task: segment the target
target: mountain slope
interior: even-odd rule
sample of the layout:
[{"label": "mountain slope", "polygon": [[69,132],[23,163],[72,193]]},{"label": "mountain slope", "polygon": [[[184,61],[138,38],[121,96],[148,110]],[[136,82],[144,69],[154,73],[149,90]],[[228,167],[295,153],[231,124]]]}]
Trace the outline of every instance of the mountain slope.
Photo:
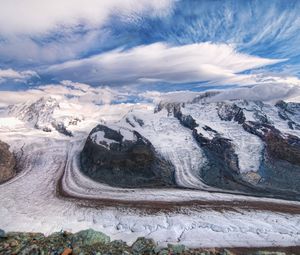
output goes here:
[{"label": "mountain slope", "polygon": [[[295,103],[286,103],[281,101],[274,105],[256,101],[237,100],[218,102],[205,102],[201,99],[186,103],[160,103],[154,111],[134,110],[130,112],[116,124],[107,124],[106,127],[121,135],[123,129],[129,132],[136,132],[147,139],[153,146],[156,152],[174,167],[175,184],[179,187],[186,188],[218,190],[225,190],[256,195],[295,199],[299,198],[300,188],[300,146],[300,133],[299,129],[300,111],[300,105]],[[105,172],[100,163],[94,162],[88,167],[83,162],[82,169],[94,168],[99,176]],[[108,155],[113,148],[105,145],[105,140],[109,138],[104,134],[98,139],[99,153],[104,146]],[[81,156],[86,157],[91,144],[86,144]],[[90,134],[88,139],[90,143],[95,135],[94,129]],[[121,166],[116,166],[122,172]]]}]

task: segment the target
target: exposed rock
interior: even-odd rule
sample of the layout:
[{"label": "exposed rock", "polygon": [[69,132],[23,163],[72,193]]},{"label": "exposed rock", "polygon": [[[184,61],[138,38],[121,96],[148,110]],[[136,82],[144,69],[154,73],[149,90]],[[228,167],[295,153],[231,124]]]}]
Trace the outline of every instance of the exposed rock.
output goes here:
[{"label": "exposed rock", "polygon": [[174,185],[174,167],[167,161],[158,155],[151,143],[136,131],[122,130],[131,136],[129,140],[119,132],[103,125],[99,125],[93,129],[88,138],[81,154],[81,170],[87,175],[95,180],[106,183],[113,186],[128,187],[147,187],[170,186]]},{"label": "exposed rock", "polygon": [[144,121],[141,119],[140,119],[135,116],[133,117],[136,122],[142,127],[144,125]]},{"label": "exposed rock", "polygon": [[0,238],[5,238],[6,236],[5,231],[1,229],[0,230]]},{"label": "exposed rock", "polygon": [[161,102],[155,107],[154,112],[155,113],[162,111],[160,110],[166,109],[168,113],[168,115],[173,115],[175,111],[181,110],[180,109],[180,107],[184,104],[180,103],[166,102]]},{"label": "exposed rock", "polygon": [[68,131],[64,124],[60,122],[59,123],[53,122],[52,121],[52,125],[55,129],[56,130],[60,133],[64,135],[72,137],[73,136],[72,132]]},{"label": "exposed rock", "polygon": [[204,150],[205,154],[208,159],[208,163],[201,169],[201,177],[206,184],[223,189],[247,191],[253,191],[253,187],[242,180],[238,165],[238,158],[235,152],[233,145],[229,139],[223,138],[217,135],[211,139],[205,137],[195,129],[193,131],[193,135],[200,147]]},{"label": "exposed rock", "polygon": [[34,244],[32,245],[31,245],[27,247],[26,247],[19,252],[20,255],[38,255],[42,254],[42,252],[40,248],[35,244]]},{"label": "exposed rock", "polygon": [[[158,247],[152,239],[141,237],[136,240],[131,247],[122,241],[115,241],[109,242],[107,238],[91,238],[99,235],[99,232],[93,233],[89,230],[86,232],[82,231],[76,234],[65,232],[58,232],[46,237],[39,233],[20,233],[16,232],[8,233],[7,238],[3,239],[0,239],[0,255],[7,255],[15,254],[26,255],[40,255],[44,254],[55,255],[66,255],[70,254],[75,255],[102,255],[106,254],[113,255],[149,255],[153,254],[166,255],[177,255],[181,254],[190,255],[194,254],[209,255],[279,255],[287,255],[298,254],[299,246],[291,247],[282,247],[278,248],[274,247],[266,248],[207,248],[201,248],[191,249],[187,248],[183,245],[177,244],[168,244],[167,248]],[[73,240],[72,244],[70,246],[70,240]],[[91,233],[86,235],[81,233]],[[105,235],[100,232],[100,236]]]},{"label": "exposed rock", "polygon": [[[144,121],[143,120],[138,118],[135,116],[133,116],[133,120],[141,127],[144,125]],[[128,118],[125,119],[125,120],[130,126],[134,128],[135,127],[136,127],[135,123]]]},{"label": "exposed rock", "polygon": [[293,120],[293,118],[296,114],[296,118],[298,117],[299,118],[297,115],[300,111],[300,104],[298,103],[287,103],[283,101],[278,101],[276,104],[277,109],[278,107],[278,116],[282,119],[286,121],[287,121],[289,128],[293,130],[294,129],[300,130],[300,125]]},{"label": "exposed rock", "polygon": [[153,239],[148,239],[141,237],[142,238],[138,238],[133,244],[131,248],[134,255],[147,254],[154,254],[154,252],[156,245]]},{"label": "exposed rock", "polygon": [[197,127],[199,126],[194,119],[193,119],[191,115],[186,115],[182,114],[181,110],[179,106],[177,106],[173,108],[173,112],[174,116],[175,117],[179,120],[182,125],[192,130]]},{"label": "exposed rock", "polygon": [[[234,147],[230,140],[222,137],[218,133],[218,132],[206,125],[202,128],[214,134],[212,139],[205,137],[196,129],[199,125],[191,115],[184,115],[181,110],[181,106],[175,105],[173,108],[174,117],[176,117],[184,127],[191,129],[193,136],[203,150],[208,161],[206,165],[199,170],[201,178],[206,184],[216,187],[230,189],[239,189],[244,191],[250,188],[244,183],[240,175],[238,164],[238,158],[235,152]],[[244,116],[240,107],[227,107],[225,103],[219,106],[224,108],[217,113],[222,115],[223,120],[230,121],[234,119],[236,122],[244,121]]]},{"label": "exposed rock", "polygon": [[84,230],[74,234],[72,238],[72,243],[74,247],[75,243],[77,246],[83,246],[81,245],[90,246],[98,243],[105,244],[106,244],[110,242],[110,237],[106,235],[101,232],[96,231],[92,229],[87,229],[89,230]]},{"label": "exposed rock", "polygon": [[204,103],[206,102],[211,98],[219,94],[221,92],[213,91],[207,91],[209,92],[205,92],[198,96],[193,99],[191,103]]},{"label": "exposed rock", "polygon": [[226,102],[222,102],[218,104],[218,116],[219,116],[221,120],[230,121],[234,120],[240,124],[242,124],[245,120],[246,119],[244,115],[243,110],[235,104],[227,104]]},{"label": "exposed rock", "polygon": [[15,159],[13,155],[9,150],[9,145],[1,141],[0,142],[0,183],[4,182],[8,180],[14,176],[16,172],[15,169],[15,163],[16,165]]},{"label": "exposed rock", "polygon": [[263,177],[258,184],[259,187],[265,188],[274,195],[290,199],[298,199],[299,195],[294,192],[300,192],[299,182],[300,184],[300,140],[298,137],[288,134],[284,134],[277,129],[272,125],[255,122],[245,122],[243,126],[245,130],[258,136],[264,141],[265,147],[263,154],[263,160],[260,167],[260,172]]},{"label": "exposed rock", "polygon": [[187,248],[183,245],[173,244],[168,244],[168,249],[175,254],[183,254],[186,249]]}]

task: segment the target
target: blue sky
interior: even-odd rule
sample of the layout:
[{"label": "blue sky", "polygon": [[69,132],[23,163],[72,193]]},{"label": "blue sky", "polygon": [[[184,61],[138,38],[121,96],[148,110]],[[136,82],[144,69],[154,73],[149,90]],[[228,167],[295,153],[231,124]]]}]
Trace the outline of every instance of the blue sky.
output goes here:
[{"label": "blue sky", "polygon": [[179,90],[204,90],[214,88],[227,88],[258,85],[267,83],[294,84],[299,85],[300,67],[300,0],[268,0],[264,1],[242,0],[186,0],[180,1],[160,0],[95,0],[75,1],[0,0],[0,90],[21,90],[41,85],[59,83],[64,80],[89,84],[93,86],[125,87],[134,89],[166,91]]}]

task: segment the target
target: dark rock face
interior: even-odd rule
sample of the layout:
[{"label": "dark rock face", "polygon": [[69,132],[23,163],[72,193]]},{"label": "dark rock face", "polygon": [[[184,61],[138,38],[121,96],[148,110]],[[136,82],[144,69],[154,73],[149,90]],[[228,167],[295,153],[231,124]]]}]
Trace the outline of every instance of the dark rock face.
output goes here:
[{"label": "dark rock face", "polygon": [[[53,122],[52,125],[58,132],[64,135],[71,137],[73,136],[72,132],[71,132],[68,130],[67,129],[64,125],[63,123],[59,123]],[[51,133],[51,130],[50,131]]]},{"label": "dark rock face", "polygon": [[278,108],[278,116],[282,119],[288,122],[288,124],[289,128],[293,130],[295,129],[300,130],[300,125],[293,120],[294,119],[292,118],[300,112],[300,104],[296,103],[287,103],[283,101],[280,101],[276,103],[276,107]]},{"label": "dark rock face", "polygon": [[8,180],[14,176],[16,172],[15,171],[15,163],[16,165],[15,159],[13,155],[9,150],[9,145],[1,141],[0,142],[0,183],[4,182]]},{"label": "dark rock face", "polygon": [[[121,133],[108,127],[99,124],[96,128],[94,128],[88,137],[80,158],[81,162],[81,170],[88,176],[97,181],[106,183],[113,186],[132,188],[147,187],[160,187],[173,186],[175,185],[174,174],[174,167],[167,161],[157,154],[151,143],[137,132],[133,131],[134,140],[126,140]],[[104,133],[104,141],[98,141],[98,143],[93,140],[93,135],[97,134],[99,131]],[[110,141],[109,145],[105,140]]]},{"label": "dark rock face", "polygon": [[200,170],[201,177],[208,185],[216,187],[230,189],[234,189],[243,188],[243,186],[239,184],[240,181],[238,163],[238,158],[234,151],[232,143],[229,139],[223,138],[218,136],[211,139],[206,138],[200,133],[198,133],[195,128],[193,131],[193,135],[195,139],[203,150],[208,160],[208,164]]},{"label": "dark rock face", "polygon": [[[208,162],[202,169],[199,169],[199,173],[203,181],[207,184],[214,187],[223,188],[234,190],[238,189],[243,190],[248,190],[247,184],[244,184],[239,174],[238,159],[233,146],[230,140],[222,137],[214,130],[208,126],[204,126],[203,129],[212,132],[215,136],[211,139],[205,137],[199,132],[196,129],[199,125],[191,115],[186,115],[182,114],[180,107],[178,106],[173,108],[174,115],[180,122],[183,126],[192,130],[193,136],[204,152]],[[223,118],[230,121],[234,118],[237,122],[244,116],[242,110],[237,107],[233,110],[227,110],[230,108],[226,108],[227,117],[223,113]]]},{"label": "dark rock face", "polygon": [[234,120],[240,124],[241,124],[245,121],[245,117],[242,109],[235,104],[233,104],[219,103],[218,108],[218,115],[221,120],[230,121]]},{"label": "dark rock face", "polygon": [[296,193],[300,191],[300,139],[296,136],[288,134],[283,134],[272,125],[249,122],[245,122],[243,126],[245,130],[258,136],[262,139],[265,145],[265,148],[263,152],[263,160],[260,169],[260,173],[263,177],[261,181],[258,185],[269,190],[274,194],[277,194],[284,197],[287,196],[291,199],[294,198],[299,200],[299,194]]},{"label": "dark rock face", "polygon": [[198,103],[202,102],[203,103],[207,101],[207,99],[208,99],[219,94],[220,92],[215,91],[217,92],[215,92],[211,91],[213,92],[207,91],[209,92],[205,92],[200,95],[196,97],[192,100],[192,103]]}]

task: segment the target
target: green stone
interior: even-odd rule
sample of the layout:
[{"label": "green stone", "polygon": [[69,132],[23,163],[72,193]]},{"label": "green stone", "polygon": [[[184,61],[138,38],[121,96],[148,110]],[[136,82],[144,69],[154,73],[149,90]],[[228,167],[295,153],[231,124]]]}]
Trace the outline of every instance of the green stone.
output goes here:
[{"label": "green stone", "polygon": [[154,250],[156,246],[154,241],[152,240],[154,239],[148,239],[141,237],[136,240],[132,246],[132,251],[134,255],[147,254],[153,254],[155,253]]},{"label": "green stone", "polygon": [[79,245],[83,245],[90,246],[98,243],[105,244],[109,243],[110,241],[110,237],[101,232],[95,231],[91,229],[87,229],[89,230],[85,230],[78,232],[77,233],[73,235],[72,240],[73,246],[74,244]]},{"label": "green stone", "polygon": [[168,244],[168,248],[173,251],[173,253],[177,254],[181,254],[185,251],[185,247],[184,245],[174,244]]}]

